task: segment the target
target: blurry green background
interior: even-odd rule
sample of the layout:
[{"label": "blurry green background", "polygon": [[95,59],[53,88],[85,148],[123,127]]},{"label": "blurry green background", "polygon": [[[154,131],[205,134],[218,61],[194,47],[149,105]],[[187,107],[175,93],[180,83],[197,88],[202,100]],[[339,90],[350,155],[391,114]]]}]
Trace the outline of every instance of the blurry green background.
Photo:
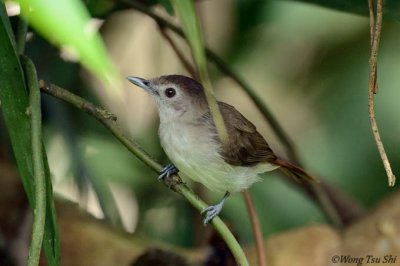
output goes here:
[{"label": "blurry green background", "polygon": [[[371,133],[367,110],[367,98],[370,44],[369,33],[369,21],[367,17],[294,1],[203,0],[196,3],[207,44],[255,88],[294,142],[306,169],[317,176],[330,182],[365,207],[370,208],[393,190],[388,188],[385,173]],[[156,175],[130,153],[94,119],[51,97],[43,96],[45,140],[55,191],[67,198],[78,201],[97,217],[103,217],[94,190],[102,200],[105,184],[109,184],[126,229],[136,234],[188,247],[197,243],[196,231],[205,229],[193,225],[202,218],[182,198],[157,181]],[[40,78],[59,85],[106,107],[118,116],[118,123],[152,155],[161,162],[169,163],[160,147],[157,135],[158,118],[152,100],[143,92],[122,78],[131,75],[149,78],[165,74],[188,74],[168,44],[160,34],[156,23],[149,17],[131,9],[110,12],[106,5],[114,6],[108,1],[85,1],[93,15],[98,16],[94,24],[99,26],[110,55],[121,74],[121,86],[107,90],[76,63],[70,61],[68,54],[53,47],[38,35],[34,35],[27,44],[26,52],[36,64]],[[397,149],[400,145],[399,100],[400,25],[395,19],[384,22],[378,64],[379,92],[376,96],[376,113],[381,135],[394,171],[398,175],[400,155]],[[263,182],[255,184],[250,191],[255,203],[265,236],[299,226],[327,222],[316,204],[283,180],[277,172],[265,174]],[[235,83],[211,66],[210,71],[218,99],[232,104],[254,123],[276,152],[285,157],[283,146],[274,135],[266,122],[245,94]],[[251,243],[252,237],[249,220],[241,195],[237,194],[229,199],[221,215],[232,227],[243,243]],[[222,195],[211,193],[205,189],[202,194],[209,204],[216,202]],[[188,58],[190,54],[187,46],[178,38],[170,34]],[[155,11],[165,16],[169,16],[162,6],[154,5]]]}]

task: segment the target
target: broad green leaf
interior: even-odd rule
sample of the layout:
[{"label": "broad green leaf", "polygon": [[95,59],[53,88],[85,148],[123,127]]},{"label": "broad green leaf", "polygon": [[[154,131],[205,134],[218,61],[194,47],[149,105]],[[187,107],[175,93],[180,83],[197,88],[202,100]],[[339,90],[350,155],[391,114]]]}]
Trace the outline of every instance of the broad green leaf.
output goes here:
[{"label": "broad green leaf", "polygon": [[16,161],[27,196],[31,206],[34,200],[33,189],[31,155],[28,151],[31,149],[30,135],[30,123],[27,114],[27,109],[29,105],[27,91],[25,87],[23,72],[16,52],[14,39],[5,9],[4,5],[1,1],[0,6],[0,14],[1,18],[0,31],[0,94],[1,106],[5,122],[8,130]]},{"label": "broad green leaf", "polygon": [[68,48],[76,54],[82,64],[94,73],[108,86],[115,85],[117,78],[117,72],[107,54],[106,50],[100,37],[96,30],[91,26],[89,14],[82,2],[78,0],[19,0],[22,15],[36,31],[43,35],[47,40],[60,47]]},{"label": "broad green leaf", "polygon": [[[16,162],[22,182],[28,198],[30,205],[33,206],[34,200],[32,174],[33,176],[32,162],[30,126],[30,121],[28,115],[28,110],[29,102],[22,69],[20,63],[16,50],[14,39],[3,2],[0,2],[0,16],[1,20],[0,27],[0,97],[2,112],[11,142]],[[46,175],[48,190],[46,194],[47,199],[46,210],[45,235],[43,245],[49,265],[59,265],[59,244],[57,226],[51,190],[50,174],[48,168],[47,160],[44,153],[44,164],[47,169]]]},{"label": "broad green leaf", "polygon": [[[368,0],[296,0],[302,2],[310,3],[338,10],[362,15],[369,16]],[[396,0],[384,0],[383,17],[386,18],[400,20],[400,1]],[[373,1],[375,3],[377,2]]]}]

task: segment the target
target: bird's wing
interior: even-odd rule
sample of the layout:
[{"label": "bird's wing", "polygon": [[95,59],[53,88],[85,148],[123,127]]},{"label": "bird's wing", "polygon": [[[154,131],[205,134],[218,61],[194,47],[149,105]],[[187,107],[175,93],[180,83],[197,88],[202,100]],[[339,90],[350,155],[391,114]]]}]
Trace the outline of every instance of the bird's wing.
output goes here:
[{"label": "bird's wing", "polygon": [[252,166],[262,162],[269,162],[273,163],[277,158],[261,134],[257,132],[256,127],[232,106],[223,102],[218,102],[220,110],[224,120],[226,128],[228,132],[229,138],[226,144],[221,145],[221,151],[220,153],[223,157],[225,161],[232,165],[241,166]]},{"label": "bird's wing", "polygon": [[[266,162],[278,165],[284,174],[298,181],[305,180],[318,180],[303,170],[303,169],[277,157],[267,143],[260,133],[258,133],[255,126],[249,121],[238,111],[232,106],[223,102],[218,102],[220,110],[224,120],[226,128],[228,132],[229,138],[227,143],[222,145],[220,153],[226,162],[232,165],[248,167],[255,165],[261,162]],[[209,122],[212,114],[209,111],[205,116]],[[218,135],[216,137],[218,142],[219,140]]]}]

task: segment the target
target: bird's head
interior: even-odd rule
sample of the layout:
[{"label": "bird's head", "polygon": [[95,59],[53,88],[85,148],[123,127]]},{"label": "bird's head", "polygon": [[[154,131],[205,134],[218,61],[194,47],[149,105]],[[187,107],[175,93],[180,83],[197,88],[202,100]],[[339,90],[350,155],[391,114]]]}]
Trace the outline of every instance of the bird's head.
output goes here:
[{"label": "bird's head", "polygon": [[178,119],[192,120],[197,118],[204,114],[208,109],[208,107],[203,87],[200,83],[188,77],[180,75],[168,75],[147,80],[142,78],[130,76],[127,79],[132,83],[143,89],[150,94],[155,101],[159,111],[160,119],[166,121],[173,119],[176,121]]}]

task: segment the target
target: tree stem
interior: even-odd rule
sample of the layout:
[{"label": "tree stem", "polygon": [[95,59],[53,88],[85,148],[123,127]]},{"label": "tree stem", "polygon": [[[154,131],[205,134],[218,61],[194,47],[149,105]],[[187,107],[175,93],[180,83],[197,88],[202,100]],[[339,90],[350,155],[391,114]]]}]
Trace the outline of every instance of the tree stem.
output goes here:
[{"label": "tree stem", "polygon": [[30,104],[28,113],[31,117],[32,154],[33,166],[33,175],[35,191],[34,194],[33,223],[31,244],[29,248],[28,263],[29,266],[37,266],[39,263],[40,256],[44,234],[46,211],[46,188],[45,171],[43,161],[43,153],[41,121],[41,113],[40,92],[37,80],[36,70],[31,60],[26,57],[22,57],[26,77],[26,81],[29,89],[29,100]]}]

